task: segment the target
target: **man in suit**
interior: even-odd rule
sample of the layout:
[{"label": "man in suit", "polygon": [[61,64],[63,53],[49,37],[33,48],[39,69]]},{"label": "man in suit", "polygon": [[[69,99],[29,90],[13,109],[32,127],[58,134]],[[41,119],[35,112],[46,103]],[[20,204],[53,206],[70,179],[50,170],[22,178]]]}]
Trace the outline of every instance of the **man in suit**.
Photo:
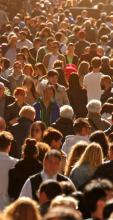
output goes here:
[{"label": "man in suit", "polygon": [[[59,182],[64,181],[71,181],[70,179],[63,175],[59,174],[59,172],[61,164],[61,153],[59,151],[55,150],[50,150],[52,151],[47,152],[44,159],[43,166],[43,171],[29,178],[28,178],[23,187],[21,191],[20,196],[21,197],[26,196],[24,197],[29,197],[33,199],[37,200],[37,198],[36,194],[39,188],[40,184],[44,181],[49,179],[56,180]],[[54,190],[53,188],[52,190]]]}]

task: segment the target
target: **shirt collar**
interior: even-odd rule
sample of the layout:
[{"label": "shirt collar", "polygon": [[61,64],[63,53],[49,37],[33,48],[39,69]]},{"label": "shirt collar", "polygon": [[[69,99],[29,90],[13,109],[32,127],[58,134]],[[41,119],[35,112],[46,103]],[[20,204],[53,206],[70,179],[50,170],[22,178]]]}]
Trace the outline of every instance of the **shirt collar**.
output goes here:
[{"label": "shirt collar", "polygon": [[43,180],[44,181],[50,179],[56,180],[57,179],[57,175],[55,175],[51,177],[50,177],[46,174],[44,170],[42,170],[41,175],[41,176]]}]

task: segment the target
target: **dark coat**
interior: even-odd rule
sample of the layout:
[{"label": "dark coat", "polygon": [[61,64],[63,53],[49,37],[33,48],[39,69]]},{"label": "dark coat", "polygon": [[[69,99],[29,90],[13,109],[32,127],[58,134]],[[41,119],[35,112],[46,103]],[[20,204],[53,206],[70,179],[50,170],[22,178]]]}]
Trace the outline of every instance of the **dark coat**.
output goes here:
[{"label": "dark coat", "polygon": [[76,53],[78,57],[82,57],[80,56],[84,53],[84,49],[88,46],[90,46],[90,43],[88,41],[84,40],[80,40],[76,42],[75,47],[75,53]]},{"label": "dark coat", "polygon": [[97,168],[97,169],[94,174],[92,178],[94,179],[97,178],[95,179],[100,178],[107,179],[111,181],[112,183],[113,181],[113,161],[108,161],[106,162]]},{"label": "dark coat", "polygon": [[18,156],[20,159],[21,153],[21,147],[23,144],[25,139],[28,137],[31,125],[32,125],[32,121],[24,117],[20,117],[22,118],[19,118],[18,123],[14,124],[15,125],[10,126],[9,130],[13,135],[18,147]]},{"label": "dark coat", "polygon": [[[76,65],[77,67],[78,65],[78,56],[76,55],[74,55],[72,60],[72,64]],[[65,55],[66,64],[69,64],[67,57],[67,55]]]},{"label": "dark coat", "polygon": [[5,100],[4,113],[4,118],[7,122],[7,115],[8,109],[7,111],[8,105],[12,104],[15,100],[14,97],[6,95],[5,96]]},{"label": "dark coat", "polygon": [[9,189],[8,187],[9,196],[14,199],[17,199],[24,184],[28,177],[33,175],[42,170],[42,164],[38,162],[39,161],[33,158],[26,158],[21,160],[16,164],[16,166],[14,168],[9,171]]},{"label": "dark coat", "polygon": [[113,92],[111,91],[111,87],[110,89],[106,91],[102,94],[100,99],[103,105],[107,100],[108,98],[112,97],[113,99]]},{"label": "dark coat", "polygon": [[56,122],[51,125],[51,126],[60,131],[63,135],[63,139],[65,140],[65,137],[68,135],[74,135],[73,125],[73,121],[70,119],[60,117]]}]

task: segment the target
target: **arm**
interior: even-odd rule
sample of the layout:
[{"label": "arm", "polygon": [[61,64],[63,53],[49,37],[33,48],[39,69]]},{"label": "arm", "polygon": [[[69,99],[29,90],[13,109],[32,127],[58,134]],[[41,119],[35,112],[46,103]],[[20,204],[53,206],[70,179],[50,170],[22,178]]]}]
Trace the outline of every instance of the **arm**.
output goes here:
[{"label": "arm", "polygon": [[32,199],[32,192],[30,179],[27,179],[27,180],[22,188],[21,193],[20,191],[20,196],[18,197],[28,197]]}]

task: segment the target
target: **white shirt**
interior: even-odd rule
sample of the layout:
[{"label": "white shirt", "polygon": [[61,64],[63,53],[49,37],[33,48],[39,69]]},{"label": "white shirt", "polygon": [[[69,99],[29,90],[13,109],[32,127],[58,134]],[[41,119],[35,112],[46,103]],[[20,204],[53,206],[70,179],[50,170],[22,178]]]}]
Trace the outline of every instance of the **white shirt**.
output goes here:
[{"label": "white shirt", "polygon": [[[20,196],[18,197],[28,197],[32,199],[33,199],[32,194],[32,190],[30,178],[28,178],[23,187],[20,193]],[[46,180],[51,179],[56,180],[57,179],[57,175],[56,175],[52,177],[48,177],[48,176],[44,171],[44,170],[41,172],[42,182]]]},{"label": "white shirt", "polygon": [[17,45],[16,45],[18,49],[22,49],[25,45],[29,50],[33,48],[33,44],[30,40],[26,39],[22,41],[20,40],[17,41]]},{"label": "white shirt", "polygon": [[84,78],[83,84],[87,91],[88,101],[88,102],[93,99],[95,99],[100,100],[100,99],[102,92],[100,84],[101,76],[102,78],[103,74],[99,72],[100,73],[96,73],[90,72],[92,73],[88,73]]},{"label": "white shirt", "polygon": [[65,140],[62,147],[63,151],[68,155],[73,145],[80,141],[84,141],[88,143],[89,141],[89,140],[88,136],[82,136],[78,134],[76,135],[70,135],[66,136]]},{"label": "white shirt", "polygon": [[3,210],[5,206],[7,206],[8,205],[10,201],[8,195],[8,173],[10,169],[14,167],[18,160],[18,159],[13,158],[8,155],[8,154],[4,152],[0,152],[0,169],[1,167],[0,172],[0,210]]}]

